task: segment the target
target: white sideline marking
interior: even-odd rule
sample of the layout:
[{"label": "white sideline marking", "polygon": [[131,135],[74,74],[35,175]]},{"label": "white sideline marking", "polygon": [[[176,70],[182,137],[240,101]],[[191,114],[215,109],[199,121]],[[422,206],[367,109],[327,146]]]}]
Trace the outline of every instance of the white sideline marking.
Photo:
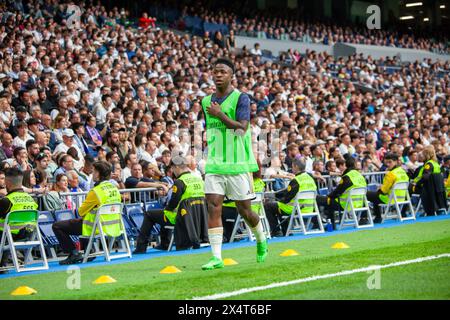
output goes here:
[{"label": "white sideline marking", "polygon": [[367,267],[344,271],[340,271],[342,272],[313,276],[289,281],[272,283],[268,285],[255,287],[251,288],[246,288],[234,291],[216,294],[200,297],[193,297],[192,300],[210,300],[221,299],[225,298],[239,295],[247,293],[259,291],[296,284],[314,281],[324,279],[348,275],[356,273],[365,272],[374,270],[378,269],[382,269],[417,263],[438,259],[443,258],[450,258],[450,253],[445,253],[443,254],[430,256],[409,260],[401,261],[379,266],[373,265]]}]

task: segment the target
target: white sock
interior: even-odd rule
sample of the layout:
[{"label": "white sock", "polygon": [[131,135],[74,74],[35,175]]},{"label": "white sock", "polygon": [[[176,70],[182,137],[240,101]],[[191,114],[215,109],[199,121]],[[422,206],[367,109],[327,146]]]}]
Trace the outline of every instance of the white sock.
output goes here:
[{"label": "white sock", "polygon": [[217,228],[212,228],[208,229],[208,233],[209,241],[210,243],[213,256],[221,260],[222,260],[221,252],[221,248],[223,239],[223,227],[215,227]]},{"label": "white sock", "polygon": [[251,228],[252,231],[257,241],[258,242],[262,242],[266,240],[266,235],[265,235],[261,221],[260,219],[258,223],[255,227]]}]

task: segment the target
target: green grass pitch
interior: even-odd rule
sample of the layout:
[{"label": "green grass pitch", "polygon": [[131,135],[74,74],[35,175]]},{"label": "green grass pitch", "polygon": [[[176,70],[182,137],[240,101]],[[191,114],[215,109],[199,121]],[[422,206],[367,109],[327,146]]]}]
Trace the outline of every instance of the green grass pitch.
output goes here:
[{"label": "green grass pitch", "polygon": [[[57,272],[11,278],[0,279],[0,299],[176,299],[187,299],[275,283],[376,265],[380,265],[450,252],[450,220],[411,224],[389,228],[385,228],[284,242],[270,243],[268,260],[262,264],[256,264],[256,250],[255,246],[225,250],[222,257],[235,259],[240,264],[213,271],[202,271],[199,267],[209,259],[210,253],[195,253],[177,256],[167,256],[127,263],[86,268],[81,269],[81,288],[77,290],[69,290],[66,284],[70,275],[65,272]],[[380,270],[380,288],[369,290],[367,286],[367,279],[372,275],[365,272],[254,292],[231,297],[231,299],[450,299],[450,257]],[[24,297],[14,297],[9,294],[19,286],[28,286],[37,290],[37,294]],[[116,279],[117,283],[98,285],[91,284],[100,275],[108,275]],[[174,274],[159,274],[160,270],[169,265],[177,266],[183,272]],[[281,258],[280,253],[287,249],[295,249],[301,255]],[[330,248],[335,242],[346,242],[351,248],[338,250]]]}]

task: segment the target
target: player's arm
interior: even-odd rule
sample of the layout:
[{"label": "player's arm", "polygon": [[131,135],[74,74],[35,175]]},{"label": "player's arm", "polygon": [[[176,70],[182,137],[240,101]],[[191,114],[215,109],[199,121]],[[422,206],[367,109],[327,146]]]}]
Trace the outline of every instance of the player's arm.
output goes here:
[{"label": "player's arm", "polygon": [[207,111],[210,115],[215,116],[221,120],[225,125],[229,129],[237,130],[241,130],[245,133],[248,128],[248,124],[250,120],[250,100],[247,94],[241,94],[239,98],[237,107],[236,112],[236,120],[230,119],[225,113],[221,111],[221,106],[216,102],[212,102],[208,108],[207,106]]}]

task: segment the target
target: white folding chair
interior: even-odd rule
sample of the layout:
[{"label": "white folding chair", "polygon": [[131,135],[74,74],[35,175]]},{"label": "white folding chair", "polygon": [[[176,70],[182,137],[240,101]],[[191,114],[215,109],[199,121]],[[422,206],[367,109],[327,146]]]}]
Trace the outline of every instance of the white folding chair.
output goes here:
[{"label": "white folding chair", "polygon": [[[0,260],[5,250],[6,251],[10,251],[16,272],[43,270],[48,269],[48,263],[42,238],[38,225],[39,214],[37,210],[21,210],[11,212],[6,216],[3,228],[3,232],[0,245]],[[13,223],[29,223],[28,227],[33,229],[30,239],[26,239],[23,241],[14,241],[11,230],[15,229]],[[26,250],[24,264],[20,265],[17,255],[17,250]],[[34,247],[39,247],[40,256],[42,260],[33,260],[31,252]],[[33,267],[27,267],[27,265],[31,265],[41,263],[43,264],[41,266]]]},{"label": "white folding chair", "polygon": [[[317,193],[316,191],[302,191],[298,192],[294,200],[294,210],[289,217],[289,223],[286,232],[286,236],[288,236],[292,233],[314,234],[321,233],[325,233],[322,222],[316,199]],[[299,200],[309,200],[314,202],[310,204],[307,204],[314,208],[313,212],[302,212],[302,206],[303,208],[307,205],[300,205]],[[317,219],[318,228],[314,229],[310,228],[313,218]],[[308,219],[306,225],[304,219]]]},{"label": "white folding chair", "polygon": [[[411,199],[416,198],[418,199],[415,209],[415,216],[418,217],[419,217],[420,214],[419,214],[422,209],[423,212],[423,207],[421,199],[419,194],[412,194],[411,197]],[[422,215],[424,214],[422,211]]]},{"label": "white folding chair", "polygon": [[[357,188],[351,189],[343,194],[347,196],[346,205],[342,216],[340,220],[339,229],[341,229],[346,226],[353,226],[356,228],[367,228],[374,227],[373,220],[366,196],[367,194],[367,187]],[[360,220],[362,212],[367,212],[368,223],[363,225],[358,224]],[[355,207],[354,200],[356,199],[363,202],[363,206],[358,208]]]},{"label": "white folding chair", "polygon": [[[116,203],[114,204],[107,204],[98,208],[92,232],[89,238],[89,242],[84,255],[83,263],[86,263],[89,257],[103,255],[108,262],[114,259],[129,257],[130,259],[132,256],[131,250],[122,217],[123,203]],[[121,230],[122,239],[124,253],[111,255],[113,246],[117,237],[107,235],[102,227],[109,224],[114,224],[119,222]],[[96,237],[99,237],[104,251],[98,251],[92,254],[90,253]],[[106,216],[109,215],[118,215],[118,220],[102,221],[101,216]],[[107,243],[106,238],[109,238],[109,246]],[[96,230],[98,229],[99,233],[100,234],[96,235]]]},{"label": "white folding chair", "polygon": [[[411,200],[408,189],[409,185],[409,182],[400,182],[394,184],[389,195],[389,199],[387,204],[379,204],[382,214],[382,224],[385,220],[392,219],[396,219],[402,222],[409,220],[416,220],[415,211],[412,205]],[[402,216],[402,210],[405,205],[409,206],[410,212],[410,216],[405,213],[405,217]],[[395,191],[402,191],[405,193],[405,197],[403,199],[399,199]]]},{"label": "white folding chair", "polygon": [[[250,228],[242,217],[238,214],[235,220],[227,219],[227,221],[235,221],[232,233],[230,237],[230,243],[237,239],[248,237],[249,241],[254,241],[255,238]],[[259,205],[259,209],[258,212],[255,212],[260,218],[266,238],[271,239],[271,232],[269,223],[265,213],[263,201],[264,197],[264,192],[258,192],[260,193],[255,193],[256,197],[251,201],[251,205]],[[242,234],[237,234],[239,228],[243,229],[247,232]]]},{"label": "white folding chair", "polygon": [[176,226],[164,226],[165,229],[170,230],[171,230],[171,235],[170,240],[167,251],[171,251],[174,243],[175,227]]}]

